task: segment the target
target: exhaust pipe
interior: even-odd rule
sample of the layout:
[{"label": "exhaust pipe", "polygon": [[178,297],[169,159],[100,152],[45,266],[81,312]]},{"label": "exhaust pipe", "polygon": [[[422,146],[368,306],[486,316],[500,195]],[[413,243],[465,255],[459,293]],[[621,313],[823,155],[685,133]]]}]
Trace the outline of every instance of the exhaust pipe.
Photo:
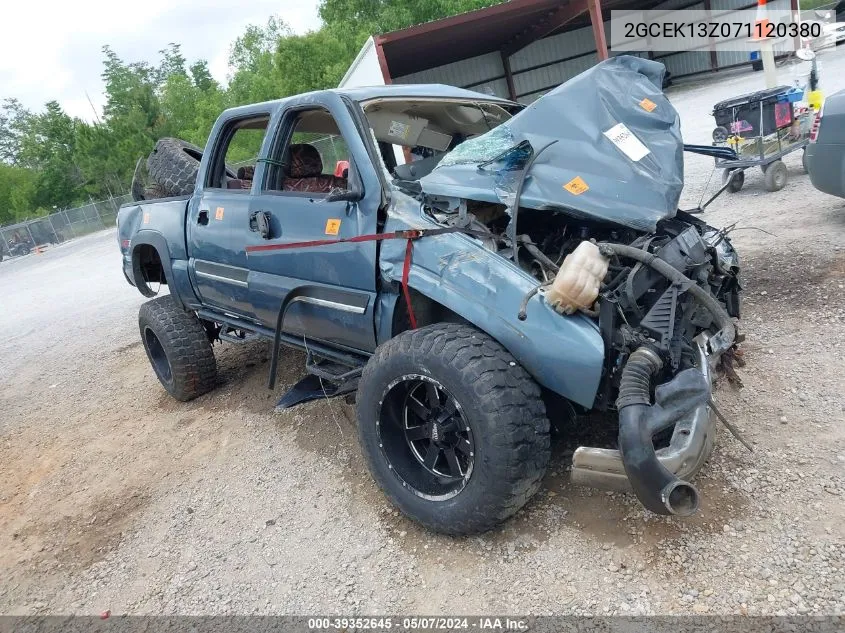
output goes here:
[{"label": "exhaust pipe", "polygon": [[616,404],[619,414],[619,435],[618,442],[624,468],[633,490],[644,507],[657,514],[687,516],[695,513],[699,506],[699,492],[693,485],[680,479],[661,464],[656,455],[652,439],[654,428],[650,420],[652,411],[650,394],[652,380],[663,366],[663,362],[657,353],[647,346],[642,346],[632,353],[623,370]]}]

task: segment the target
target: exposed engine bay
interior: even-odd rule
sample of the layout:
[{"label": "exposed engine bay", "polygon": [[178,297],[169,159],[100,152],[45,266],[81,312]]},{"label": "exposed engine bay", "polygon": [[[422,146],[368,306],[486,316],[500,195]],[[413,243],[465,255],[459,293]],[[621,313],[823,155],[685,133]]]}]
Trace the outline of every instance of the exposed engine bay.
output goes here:
[{"label": "exposed engine bay", "polygon": [[[427,211],[439,222],[446,225],[467,227],[490,251],[512,260],[537,279],[541,290],[549,288],[567,257],[583,242],[624,244],[664,260],[718,300],[731,317],[740,317],[739,259],[725,231],[718,230],[689,214],[680,211],[675,218],[661,221],[655,233],[644,233],[633,229],[577,219],[564,213],[524,209],[520,211],[518,233],[514,243],[506,233],[511,219],[504,206],[482,202],[428,197]],[[703,331],[717,331],[713,315],[681,287],[647,265],[615,255],[609,258],[606,275],[600,281],[599,294],[592,304],[578,310],[599,322],[609,356],[606,389],[595,406],[605,408],[611,404],[618,388],[618,361],[647,341],[666,356],[671,374],[694,365],[697,359],[692,340]]]},{"label": "exposed engine bay", "polygon": [[[423,195],[423,210],[441,224],[464,228],[488,250],[510,260],[538,280],[536,290],[525,297],[518,318],[530,318],[529,301],[535,293],[564,317],[578,312],[597,322],[605,345],[604,377],[592,409],[619,411],[619,451],[580,447],[573,458],[572,481],[604,488],[632,488],[646,507],[657,513],[686,515],[695,512],[699,503],[698,490],[681,477],[702,464],[714,439],[708,404],[712,406],[710,370],[719,361],[730,363],[734,359],[731,351],[737,339],[732,319],[740,317],[740,265],[726,230],[717,230],[689,213],[679,211],[674,218],[661,220],[653,233],[576,218],[565,213],[520,209],[516,238],[510,238],[512,217],[503,205]],[[663,449],[663,464],[652,443],[654,433],[673,428],[671,444]]]}]

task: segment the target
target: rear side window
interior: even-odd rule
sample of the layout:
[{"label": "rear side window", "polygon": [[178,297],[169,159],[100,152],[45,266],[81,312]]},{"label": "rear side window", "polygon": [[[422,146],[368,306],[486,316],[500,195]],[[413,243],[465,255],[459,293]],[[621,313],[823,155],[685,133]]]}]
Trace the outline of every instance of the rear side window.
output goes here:
[{"label": "rear side window", "polygon": [[217,147],[213,164],[209,172],[207,187],[222,188],[234,191],[248,192],[251,188],[256,163],[269,123],[269,115],[242,119],[232,122],[222,135],[222,144]]}]

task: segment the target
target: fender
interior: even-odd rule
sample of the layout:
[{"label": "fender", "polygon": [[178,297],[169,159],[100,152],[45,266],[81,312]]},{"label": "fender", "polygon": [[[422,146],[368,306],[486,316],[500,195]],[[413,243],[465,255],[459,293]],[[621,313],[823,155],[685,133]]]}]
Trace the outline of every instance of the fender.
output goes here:
[{"label": "fender", "polygon": [[[419,239],[414,244],[408,285],[425,296],[445,306],[497,340],[519,361],[538,383],[573,402],[588,408],[592,408],[600,383],[604,361],[604,344],[597,325],[584,315],[563,316],[557,313],[537,295],[529,301],[526,321],[519,321],[517,317],[520,303],[527,292],[538,284],[536,280],[504,258],[484,248],[480,242],[462,234],[455,233]],[[394,191],[395,197],[388,216],[386,231],[439,226],[419,212],[419,203]],[[399,240],[382,242],[379,265],[382,276],[387,281],[399,282],[402,277],[405,243]]]},{"label": "fender", "polygon": [[187,268],[187,260],[172,258],[167,239],[160,232],[150,229],[138,231],[132,238],[129,251],[132,256],[132,275],[135,286],[145,296],[156,296],[148,288],[144,280],[140,266],[139,249],[140,245],[148,245],[154,247],[160,258],[171,296],[184,308],[196,309],[200,304],[190,280]]}]

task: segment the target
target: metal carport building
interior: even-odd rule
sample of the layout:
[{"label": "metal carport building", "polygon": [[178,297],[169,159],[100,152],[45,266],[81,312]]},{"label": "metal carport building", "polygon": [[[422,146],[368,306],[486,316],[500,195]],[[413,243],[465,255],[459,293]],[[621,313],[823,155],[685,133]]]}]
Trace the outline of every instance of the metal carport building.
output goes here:
[{"label": "metal carport building", "polygon": [[[397,83],[443,83],[529,103],[549,90],[612,54],[608,49],[610,11],[626,9],[682,9],[703,10],[748,9],[756,6],[756,0],[666,0],[659,2],[633,2],[629,0],[512,0],[501,4],[369,38],[342,80],[341,87]],[[675,78],[750,64],[748,56],[741,52],[700,50],[652,56],[663,62]],[[797,0],[776,0],[767,4],[772,9],[797,10]]]}]

